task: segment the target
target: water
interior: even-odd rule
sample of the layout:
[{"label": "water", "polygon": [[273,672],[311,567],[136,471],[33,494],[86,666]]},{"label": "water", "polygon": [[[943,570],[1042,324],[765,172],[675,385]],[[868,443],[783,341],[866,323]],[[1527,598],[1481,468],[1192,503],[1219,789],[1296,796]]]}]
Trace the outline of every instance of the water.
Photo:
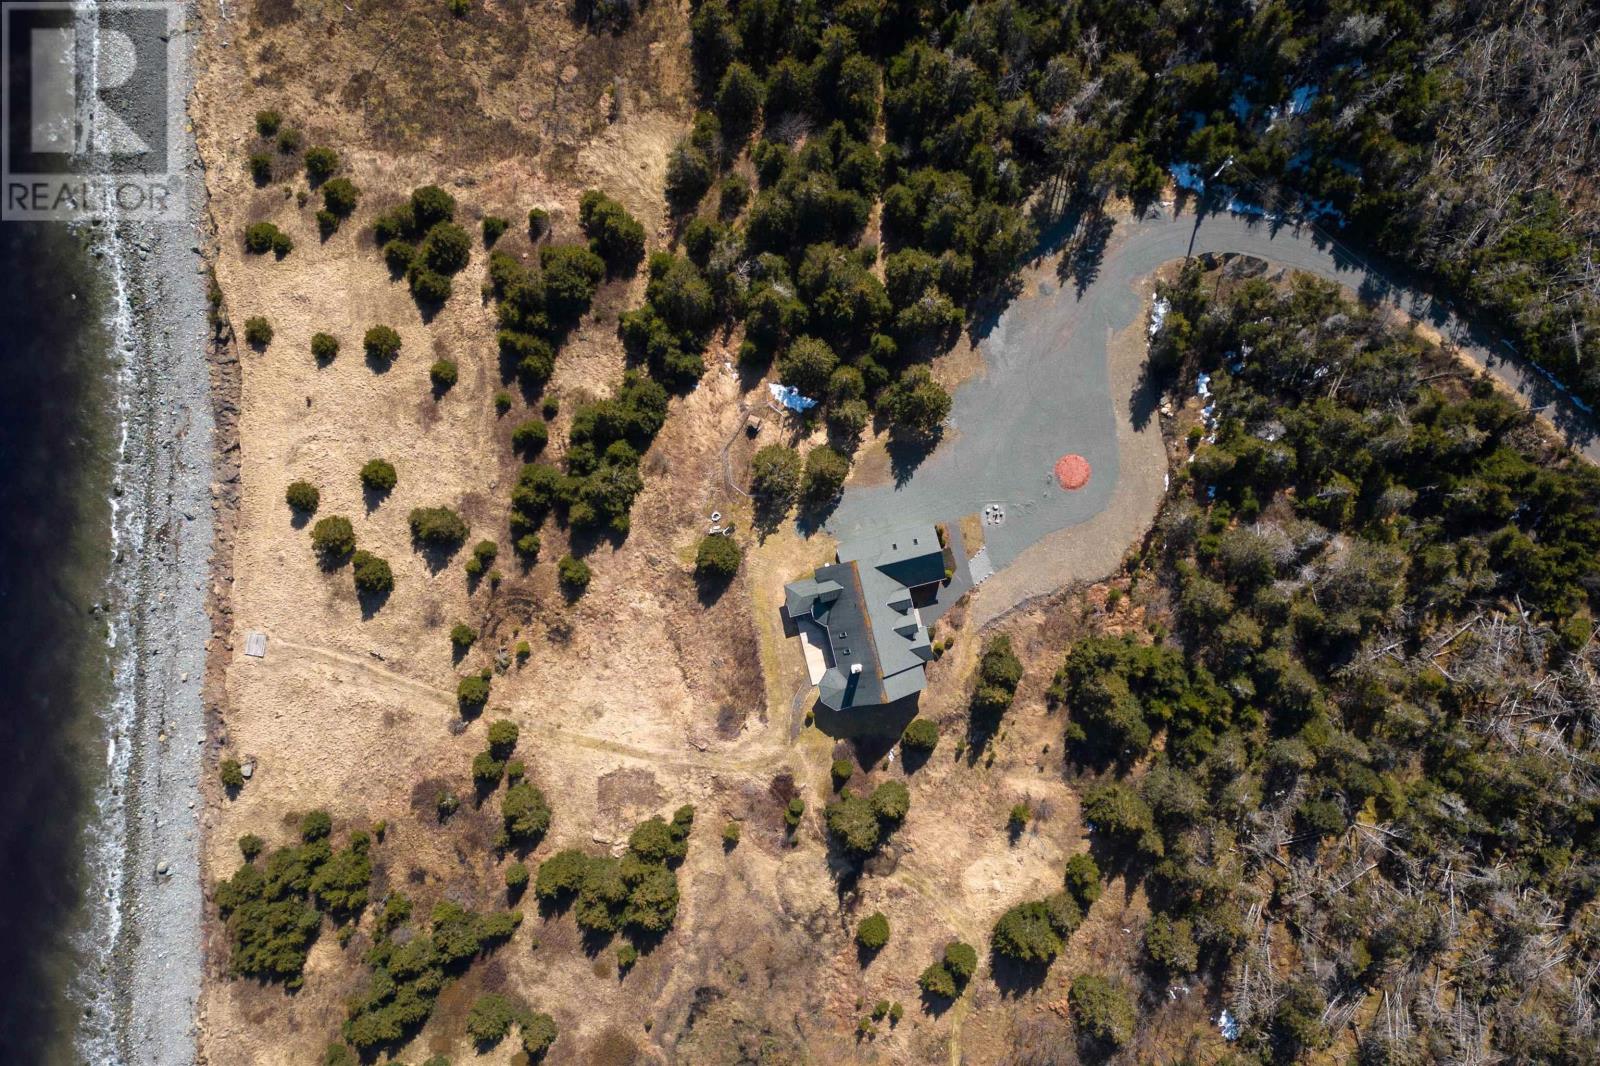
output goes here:
[{"label": "water", "polygon": [[103,851],[105,826],[96,807],[109,798],[107,717],[113,706],[106,584],[111,558],[111,488],[118,438],[107,294],[83,239],[61,224],[0,224],[0,677],[7,696],[0,700],[0,851],[6,870],[0,881],[0,1027],[7,1061],[51,1066],[84,1061],[74,1042],[110,1025],[102,1006],[86,1012],[86,1004],[102,997],[100,968],[106,959],[96,942],[104,931],[103,870],[90,858]]}]

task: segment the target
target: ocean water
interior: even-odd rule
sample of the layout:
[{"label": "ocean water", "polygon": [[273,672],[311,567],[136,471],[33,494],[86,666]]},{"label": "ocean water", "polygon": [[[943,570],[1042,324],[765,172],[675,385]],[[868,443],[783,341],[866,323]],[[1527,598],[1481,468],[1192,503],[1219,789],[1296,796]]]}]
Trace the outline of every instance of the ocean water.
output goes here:
[{"label": "ocean water", "polygon": [[95,851],[97,799],[108,787],[107,722],[113,703],[106,584],[111,562],[111,493],[118,440],[111,330],[105,313],[107,292],[83,238],[61,224],[0,223],[0,690],[0,947],[0,1036],[4,1061],[52,1066],[84,1061],[74,1045],[83,1034],[110,1025],[88,1005],[103,957],[93,943],[102,879],[85,857]]}]

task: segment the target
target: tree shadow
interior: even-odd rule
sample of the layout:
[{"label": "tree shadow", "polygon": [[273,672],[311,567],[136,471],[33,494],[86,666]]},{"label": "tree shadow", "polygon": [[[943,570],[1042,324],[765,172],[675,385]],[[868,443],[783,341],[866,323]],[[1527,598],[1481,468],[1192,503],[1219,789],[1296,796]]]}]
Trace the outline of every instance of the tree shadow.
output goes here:
[{"label": "tree shadow", "polygon": [[370,620],[389,600],[392,590],[369,591],[357,590],[357,598],[363,621]]},{"label": "tree shadow", "polygon": [[372,373],[380,375],[387,374],[393,365],[393,361],[370,353],[365,355],[365,362],[368,368]]},{"label": "tree shadow", "polygon": [[392,489],[375,488],[364,485],[362,494],[366,514],[371,515],[392,493]]},{"label": "tree shadow", "polygon": [[292,528],[296,530],[302,530],[308,525],[314,516],[314,512],[304,511],[296,509],[291,509],[290,523]]},{"label": "tree shadow", "polygon": [[716,575],[697,572],[695,582],[698,602],[703,607],[710,607],[716,604],[734,581],[736,574]]},{"label": "tree shadow", "polygon": [[896,488],[903,487],[912,477],[915,471],[928,456],[935,450],[943,436],[943,427],[926,437],[908,438],[895,438],[892,434],[885,446]]},{"label": "tree shadow", "polygon": [[1115,228],[1115,221],[1097,205],[1081,216],[1074,232],[1064,248],[1057,270],[1058,280],[1065,284],[1069,282],[1073,285],[1076,297],[1080,299],[1098,277],[1106,249]]},{"label": "tree shadow", "polygon": [[969,703],[966,740],[966,759],[969,766],[974,766],[986,751],[990,742],[998,732],[1004,716],[1004,711],[981,709],[974,704]]},{"label": "tree shadow", "polygon": [[440,543],[413,536],[411,542],[413,551],[421,557],[430,575],[437,575],[447,568],[462,546],[462,542]]},{"label": "tree shadow", "polygon": [[1042,965],[1019,962],[990,949],[990,975],[1003,997],[1012,998],[1034,991],[1043,985],[1050,968],[1048,963]]},{"label": "tree shadow", "polygon": [[842,491],[825,500],[803,499],[795,519],[796,530],[804,538],[808,538],[823,528],[842,500]]},{"label": "tree shadow", "polygon": [[960,993],[953,997],[946,996],[923,989],[920,994],[920,1001],[924,1012],[936,1018],[941,1016],[949,1010],[959,998]]}]

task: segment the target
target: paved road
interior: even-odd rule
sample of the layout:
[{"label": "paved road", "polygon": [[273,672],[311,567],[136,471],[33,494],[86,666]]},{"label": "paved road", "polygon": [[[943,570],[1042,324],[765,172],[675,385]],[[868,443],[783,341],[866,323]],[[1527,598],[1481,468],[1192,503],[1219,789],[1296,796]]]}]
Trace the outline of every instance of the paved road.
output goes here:
[{"label": "paved road", "polygon": [[[1352,252],[1310,228],[1232,215],[1197,216],[1164,209],[1143,218],[1119,220],[1096,274],[1080,294],[1073,285],[1041,285],[1041,293],[1012,302],[979,345],[987,369],[961,386],[953,398],[951,429],[937,448],[897,484],[849,487],[825,527],[839,538],[912,522],[949,521],[998,503],[1005,511],[1004,523],[984,529],[989,552],[997,571],[1049,533],[1088,520],[1107,506],[1118,475],[1118,451],[1107,367],[1107,338],[1131,325],[1142,306],[1135,285],[1165,263],[1204,253],[1244,253],[1340,283],[1369,301],[1385,303],[1424,323],[1527,400],[1589,458],[1600,463],[1600,443],[1591,420],[1539,372],[1507,358],[1510,353],[1474,331],[1445,306],[1422,293],[1395,286]],[[1071,451],[1085,456],[1094,470],[1089,486],[1073,494],[1057,488],[1051,472],[1056,458]]]}]

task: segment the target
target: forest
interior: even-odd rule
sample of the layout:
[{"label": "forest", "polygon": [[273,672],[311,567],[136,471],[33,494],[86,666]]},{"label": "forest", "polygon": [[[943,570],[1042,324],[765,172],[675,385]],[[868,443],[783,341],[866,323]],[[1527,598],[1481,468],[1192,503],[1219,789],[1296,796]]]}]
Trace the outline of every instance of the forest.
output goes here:
[{"label": "forest", "polygon": [[[1313,219],[1347,245],[1406,264],[1591,401],[1600,401],[1600,274],[1593,255],[1600,224],[1592,180],[1600,159],[1600,11],[1582,3],[1405,3],[1353,0],[1332,4],[1042,2],[702,0],[694,5],[692,46],[702,110],[670,162],[668,198],[685,219],[684,241],[726,313],[746,322],[746,360],[762,367],[776,354],[784,381],[822,392],[836,445],[848,454],[870,401],[892,429],[914,436],[935,432],[945,401],[887,403],[918,387],[907,364],[941,343],[980,299],[1001,290],[1021,259],[1044,248],[1115,195],[1150,203],[1176,172],[1214,177],[1213,187],[1275,211]],[[781,354],[800,336],[827,349],[785,362]],[[747,149],[759,183],[754,191],[737,164]]]},{"label": "forest", "polygon": [[1173,305],[1155,341],[1154,369],[1192,390],[1204,372],[1211,406],[1151,535],[1128,574],[1135,598],[1147,606],[1144,630],[1076,641],[1054,680],[1100,866],[1145,887],[1153,914],[1143,933],[1149,1008],[1169,986],[1209,977],[1239,1025],[1235,1062],[1290,1062],[1341,1045],[1358,1064],[1439,1061],[1593,1062],[1598,1058],[1595,818],[1600,802],[1593,737],[1600,694],[1592,623],[1600,533],[1600,473],[1567,452],[1518,405],[1426,343],[1386,325],[1313,278],[1241,281],[1193,262],[1162,293]]}]

